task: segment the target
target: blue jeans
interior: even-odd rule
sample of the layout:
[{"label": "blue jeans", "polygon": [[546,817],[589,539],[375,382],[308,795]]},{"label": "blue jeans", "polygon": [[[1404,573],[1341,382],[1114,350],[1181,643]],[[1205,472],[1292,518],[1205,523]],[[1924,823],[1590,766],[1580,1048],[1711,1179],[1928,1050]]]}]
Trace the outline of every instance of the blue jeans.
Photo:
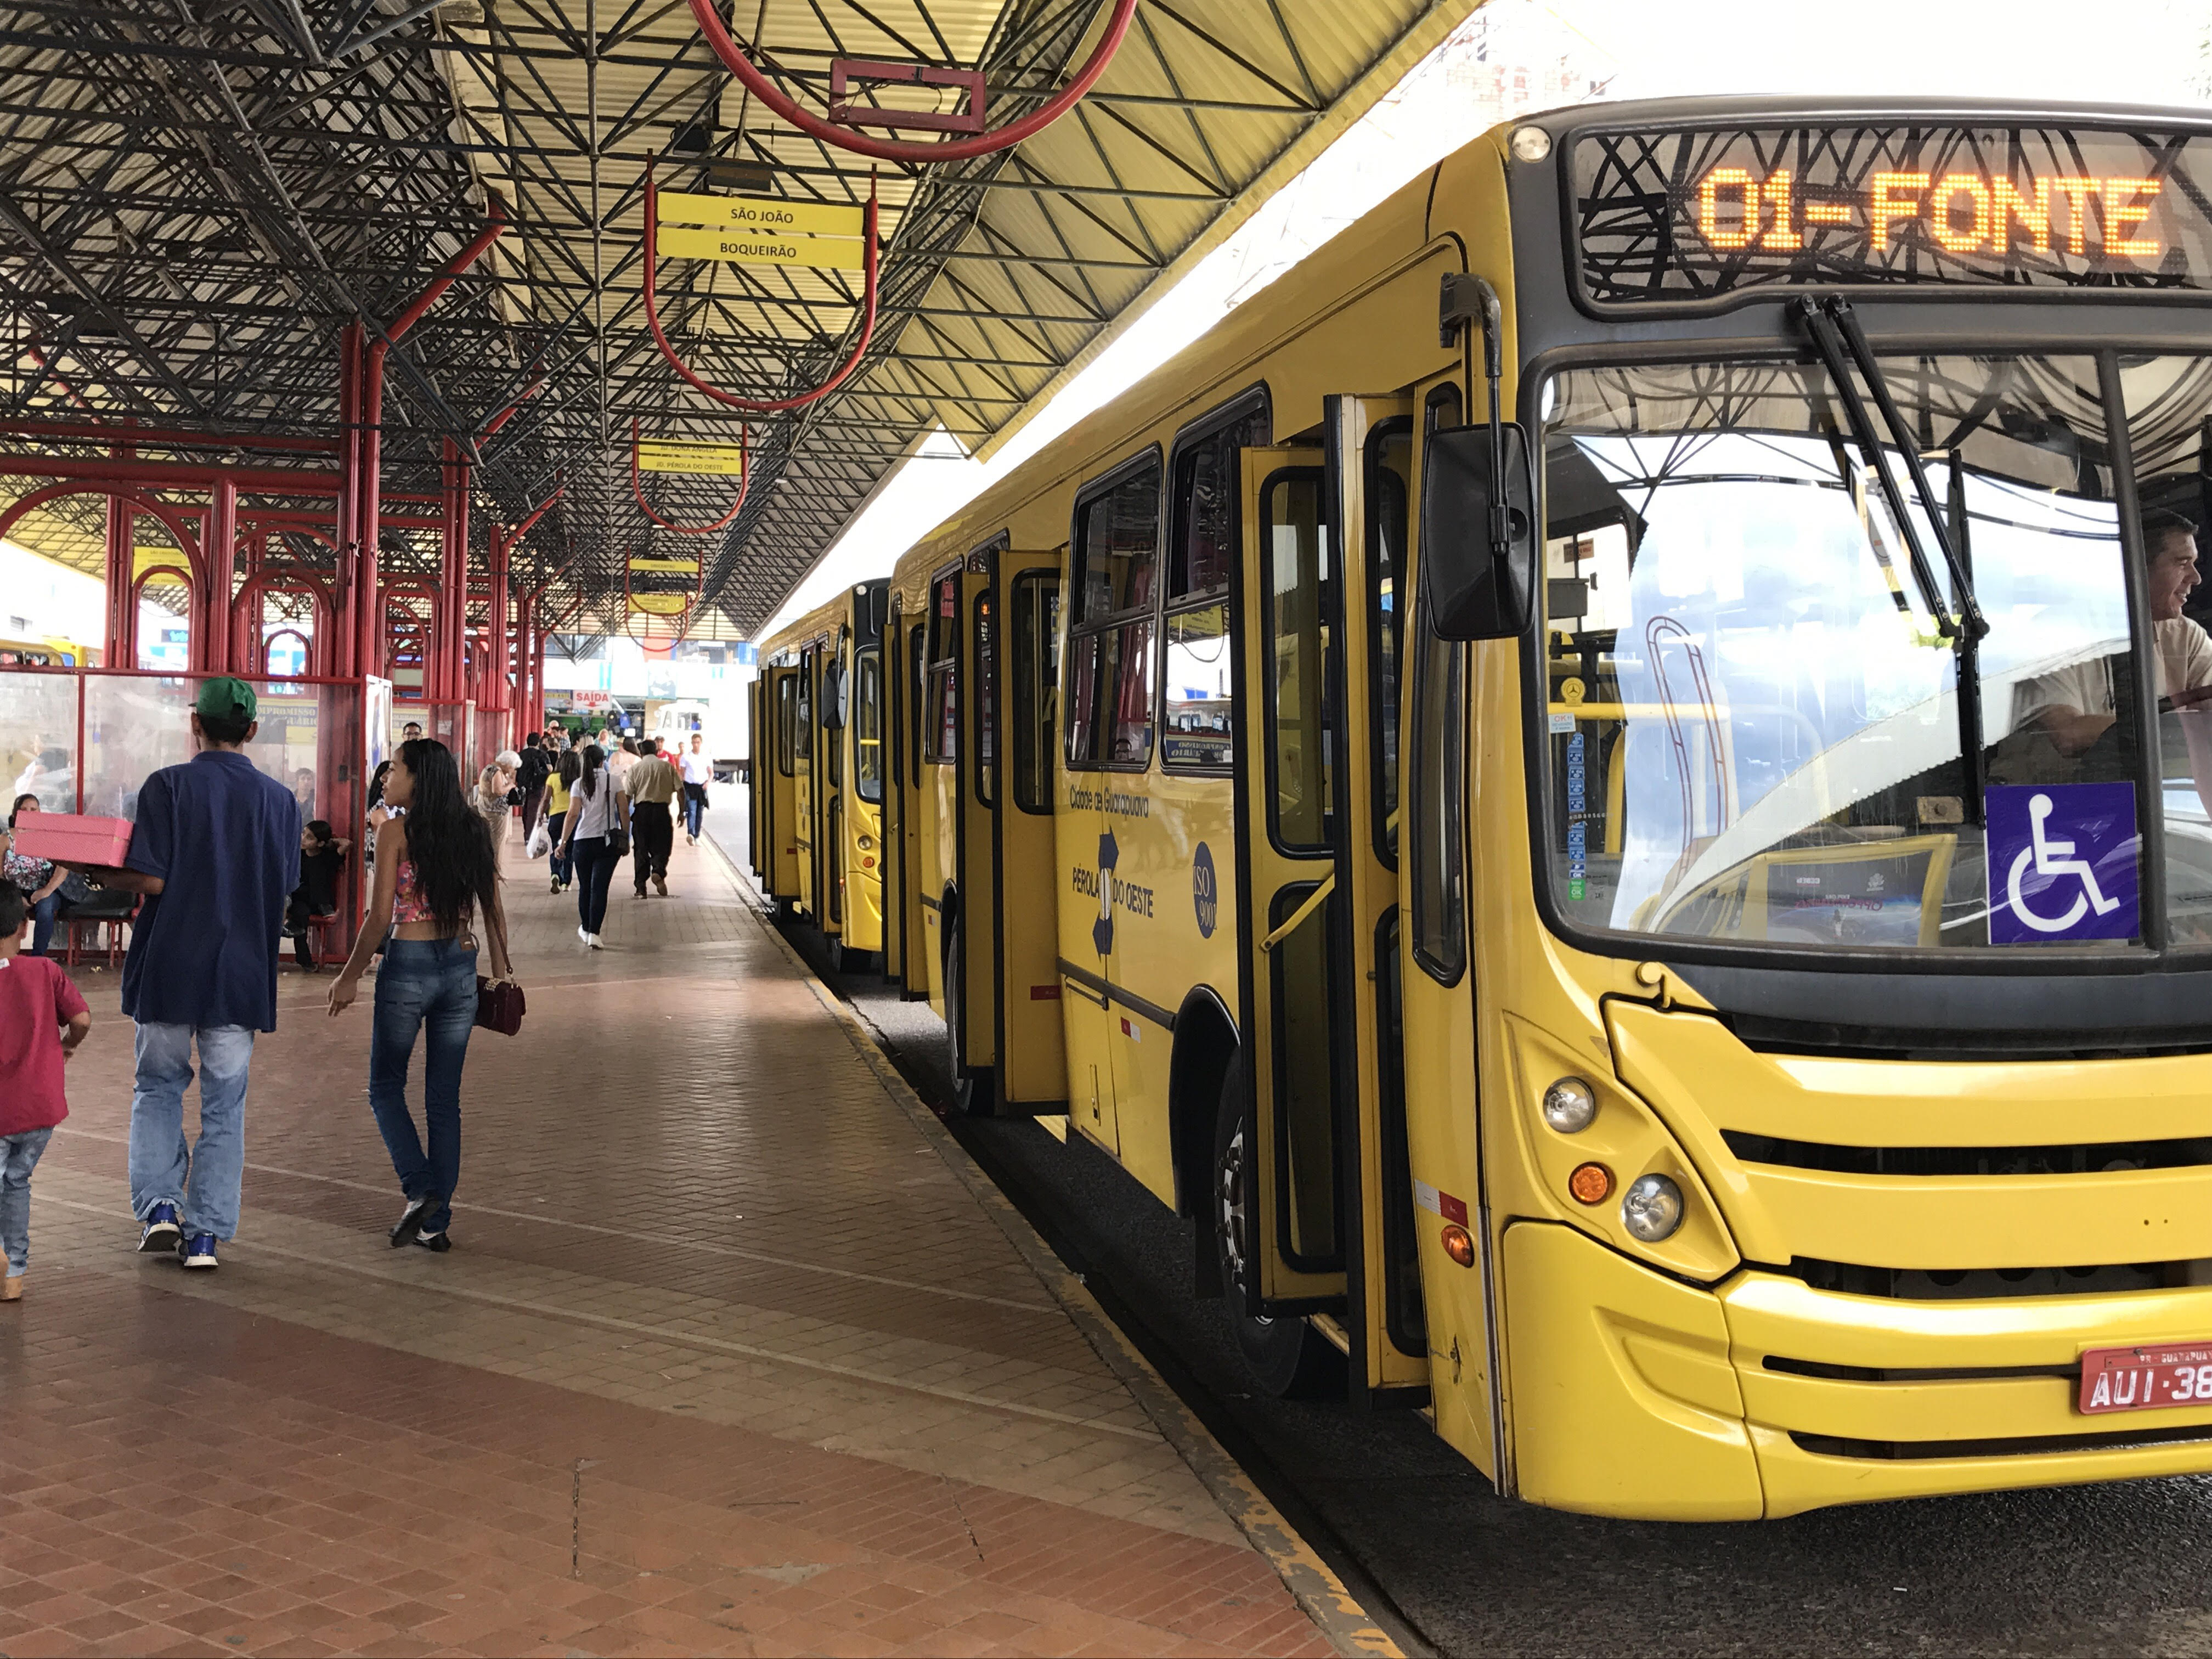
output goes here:
[{"label": "blue jeans", "polygon": [[54,1132],[50,1127],[0,1137],[0,1251],[4,1251],[9,1278],[22,1275],[28,1263],[29,1187],[32,1173]]},{"label": "blue jeans", "polygon": [[[477,951],[453,939],[413,940],[391,938],[376,982],[369,1066],[369,1102],[404,1195],[410,1200],[434,1194],[442,1200],[422,1218],[424,1233],[441,1232],[451,1219],[450,1204],[460,1172],[460,1084],[477,1004]],[[419,1030],[428,1038],[423,1088],[428,1156],[407,1105],[404,1084]]]},{"label": "blue jeans", "polygon": [[686,783],[684,787],[684,812],[686,834],[695,841],[701,832],[705,806],[705,787]]},{"label": "blue jeans", "polygon": [[31,906],[33,927],[32,954],[40,956],[46,955],[55,929],[58,915],[62,901],[61,891],[58,889]]},{"label": "blue jeans", "polygon": [[622,857],[610,849],[609,839],[605,836],[574,839],[571,842],[571,857],[577,880],[580,923],[587,933],[600,933],[607,908],[609,889]]},{"label": "blue jeans", "polygon": [[[160,1202],[179,1206],[184,1233],[231,1239],[238,1224],[244,1158],[243,1118],[255,1032],[244,1026],[200,1027],[141,1022],[135,1027],[136,1079],[128,1152],[133,1212],[142,1222]],[[200,1065],[200,1129],[197,1141],[187,1147],[183,1128],[183,1098],[194,1076],[191,1054],[197,1037]]]}]

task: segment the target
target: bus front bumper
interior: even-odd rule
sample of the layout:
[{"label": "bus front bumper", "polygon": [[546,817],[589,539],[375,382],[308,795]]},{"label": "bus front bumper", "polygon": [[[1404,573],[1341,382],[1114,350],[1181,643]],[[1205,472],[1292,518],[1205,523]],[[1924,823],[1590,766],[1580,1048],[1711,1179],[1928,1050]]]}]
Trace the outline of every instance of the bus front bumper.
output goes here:
[{"label": "bus front bumper", "polygon": [[2212,1288],[1949,1302],[1916,1302],[1821,1291],[1784,1274],[1746,1268],[1711,1291],[1660,1274],[1563,1224],[1519,1222],[1505,1231],[1506,1349],[1516,1484],[1527,1500],[1598,1514],[1679,1520],[1771,1519],[1835,1504],[2212,1471],[2212,1404],[2087,1415],[2075,1410],[2080,1358],[2086,1349],[2212,1340]]}]

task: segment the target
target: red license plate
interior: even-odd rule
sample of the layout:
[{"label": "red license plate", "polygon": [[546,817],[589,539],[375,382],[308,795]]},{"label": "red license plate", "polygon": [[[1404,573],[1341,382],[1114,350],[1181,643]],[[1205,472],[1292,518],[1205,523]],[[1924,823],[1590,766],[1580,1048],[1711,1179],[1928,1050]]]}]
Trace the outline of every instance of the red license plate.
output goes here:
[{"label": "red license plate", "polygon": [[2193,1405],[2212,1406],[2212,1342],[2091,1350],[2082,1354],[2078,1410],[2087,1414]]}]

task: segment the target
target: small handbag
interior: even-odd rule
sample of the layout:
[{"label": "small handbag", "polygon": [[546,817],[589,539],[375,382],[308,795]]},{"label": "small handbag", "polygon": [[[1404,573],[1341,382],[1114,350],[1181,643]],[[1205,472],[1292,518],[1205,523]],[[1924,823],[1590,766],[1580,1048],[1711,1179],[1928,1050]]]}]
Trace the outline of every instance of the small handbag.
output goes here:
[{"label": "small handbag", "polygon": [[517,1034],[526,1012],[526,998],[520,984],[510,979],[495,981],[477,975],[478,998],[474,1024],[509,1036]]}]

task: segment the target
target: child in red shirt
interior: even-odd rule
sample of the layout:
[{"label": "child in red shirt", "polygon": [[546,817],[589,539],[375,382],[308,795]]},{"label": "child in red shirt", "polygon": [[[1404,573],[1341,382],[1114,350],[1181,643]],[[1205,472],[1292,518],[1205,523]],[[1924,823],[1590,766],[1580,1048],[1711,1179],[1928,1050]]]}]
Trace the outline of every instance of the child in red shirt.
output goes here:
[{"label": "child in red shirt", "polygon": [[0,882],[0,1247],[6,1257],[5,1278],[0,1279],[0,1302],[20,1300],[28,1260],[29,1186],[32,1172],[66,1111],[63,1083],[64,1063],[91,1029],[87,1004],[58,963],[44,957],[19,955],[30,929],[29,896],[12,883]]}]

